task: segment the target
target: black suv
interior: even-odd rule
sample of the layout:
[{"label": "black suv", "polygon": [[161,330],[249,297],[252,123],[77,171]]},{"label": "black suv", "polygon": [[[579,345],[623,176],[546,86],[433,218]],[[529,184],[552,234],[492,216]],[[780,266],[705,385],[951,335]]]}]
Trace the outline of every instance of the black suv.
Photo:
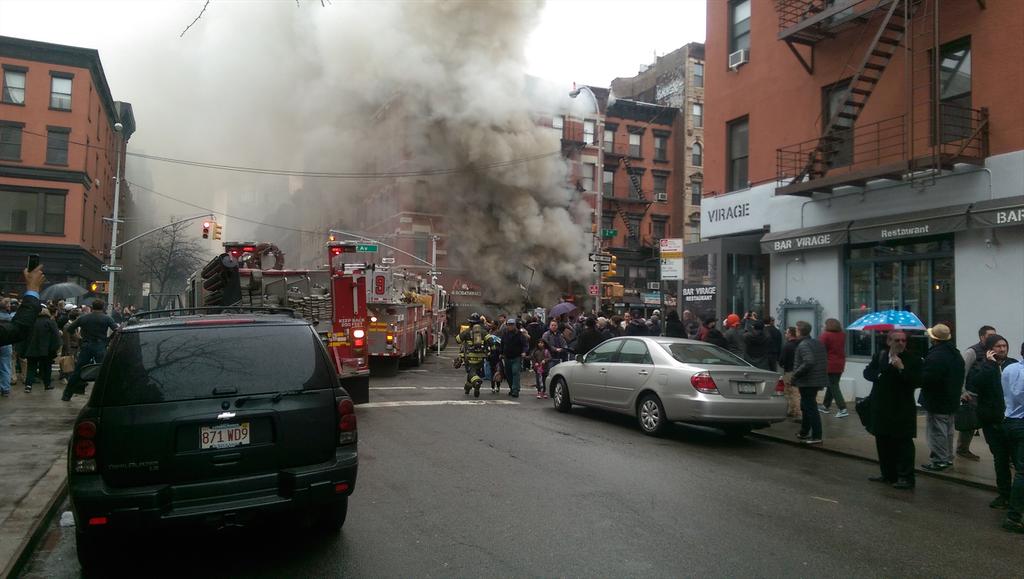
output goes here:
[{"label": "black suv", "polygon": [[243,312],[231,314],[180,315],[128,321],[113,337],[103,364],[83,369],[83,377],[96,379],[89,401],[77,418],[69,450],[69,493],[75,518],[78,558],[85,570],[103,564],[118,534],[189,525],[234,526],[279,515],[313,521],[337,530],[345,523],[348,496],[353,492],[357,473],[357,430],[353,402],[340,386],[326,349],[310,324],[290,315]]}]

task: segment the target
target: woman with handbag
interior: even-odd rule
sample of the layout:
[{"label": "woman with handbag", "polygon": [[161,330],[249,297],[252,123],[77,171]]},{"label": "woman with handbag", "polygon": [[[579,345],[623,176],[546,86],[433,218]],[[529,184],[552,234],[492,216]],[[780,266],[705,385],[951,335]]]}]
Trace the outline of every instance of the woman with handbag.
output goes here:
[{"label": "woman with handbag", "polygon": [[977,402],[977,415],[986,442],[993,456],[998,496],[990,504],[990,508],[1008,509],[1011,486],[1010,466],[1011,462],[1010,448],[1003,425],[1005,410],[1005,401],[1001,381],[1002,370],[1007,366],[1018,361],[1008,356],[1008,341],[997,333],[985,338],[985,358],[973,366],[968,373],[965,396],[974,396]]}]

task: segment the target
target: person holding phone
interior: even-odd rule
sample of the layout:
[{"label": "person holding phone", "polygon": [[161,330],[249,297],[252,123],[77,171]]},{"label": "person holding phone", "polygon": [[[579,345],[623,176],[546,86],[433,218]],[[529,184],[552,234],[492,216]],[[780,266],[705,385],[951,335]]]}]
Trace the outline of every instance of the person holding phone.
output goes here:
[{"label": "person holding phone", "polygon": [[1003,426],[1006,405],[1001,380],[1001,373],[1007,367],[1018,362],[1013,358],[1008,356],[1008,341],[998,334],[992,334],[985,339],[985,356],[969,370],[966,385],[966,391],[977,399],[977,415],[986,442],[993,457],[998,495],[988,506],[995,509],[1008,509],[1011,490],[1011,466],[1012,459],[1010,448]]},{"label": "person holding phone", "polygon": [[10,321],[0,321],[0,346],[10,345],[24,340],[30,333],[41,310],[39,293],[45,280],[42,266],[38,261],[38,255],[30,256],[29,263],[31,269],[27,267],[23,272],[26,285],[26,290],[19,302],[19,306]]}]

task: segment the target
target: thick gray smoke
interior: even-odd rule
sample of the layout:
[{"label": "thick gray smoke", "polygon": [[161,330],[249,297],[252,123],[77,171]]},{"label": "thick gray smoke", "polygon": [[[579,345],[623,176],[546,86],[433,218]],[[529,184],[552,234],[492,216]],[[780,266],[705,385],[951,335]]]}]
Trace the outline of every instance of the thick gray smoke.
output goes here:
[{"label": "thick gray smoke", "polygon": [[[470,171],[453,175],[424,177],[431,190],[444,192],[444,202],[430,211],[444,215],[451,238],[447,245],[450,267],[469,268],[487,300],[512,304],[522,299],[519,283],[532,278],[531,297],[542,302],[554,301],[565,280],[584,281],[591,275],[586,256],[590,246],[589,213],[576,192],[567,186],[567,166],[556,134],[537,125],[535,119],[561,113],[569,100],[564,89],[545,93],[525,77],[523,48],[543,4],[535,1],[335,2],[324,8],[317,2],[230,2],[213,0],[203,18],[179,40],[176,33],[194,17],[196,5],[175,8],[173,25],[137,40],[130,53],[101,54],[117,71],[114,96],[134,103],[140,129],[131,142],[131,151],[236,165],[332,172],[385,172],[470,167]],[[411,193],[409,182],[396,179],[353,180],[250,175],[135,160],[129,165],[129,180],[225,213],[310,232],[301,234],[227,218],[224,231],[228,239],[258,238],[277,242],[294,257],[322,243],[327,228],[340,223],[352,231],[365,231],[367,224],[353,221],[353,208],[376,189],[390,186]],[[155,200],[148,213],[165,224],[168,213],[187,216],[196,210],[137,190],[135,198]]]}]

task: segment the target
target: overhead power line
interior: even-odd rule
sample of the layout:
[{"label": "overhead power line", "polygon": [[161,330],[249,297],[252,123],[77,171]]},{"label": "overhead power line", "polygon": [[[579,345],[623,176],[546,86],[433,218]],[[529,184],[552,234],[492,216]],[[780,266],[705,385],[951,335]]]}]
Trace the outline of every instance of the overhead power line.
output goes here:
[{"label": "overhead power line", "polygon": [[[325,172],[276,169],[230,165],[140,153],[126,152],[127,156],[162,162],[217,170],[266,175],[340,179],[367,179],[449,175],[474,172],[523,164],[554,156],[562,156],[562,151],[552,151],[515,159],[478,165],[469,165],[457,168],[431,169],[385,172]],[[73,141],[69,139],[67,143],[94,149],[106,149],[106,147]],[[28,130],[23,128],[21,132],[47,139],[47,135]]]}]

